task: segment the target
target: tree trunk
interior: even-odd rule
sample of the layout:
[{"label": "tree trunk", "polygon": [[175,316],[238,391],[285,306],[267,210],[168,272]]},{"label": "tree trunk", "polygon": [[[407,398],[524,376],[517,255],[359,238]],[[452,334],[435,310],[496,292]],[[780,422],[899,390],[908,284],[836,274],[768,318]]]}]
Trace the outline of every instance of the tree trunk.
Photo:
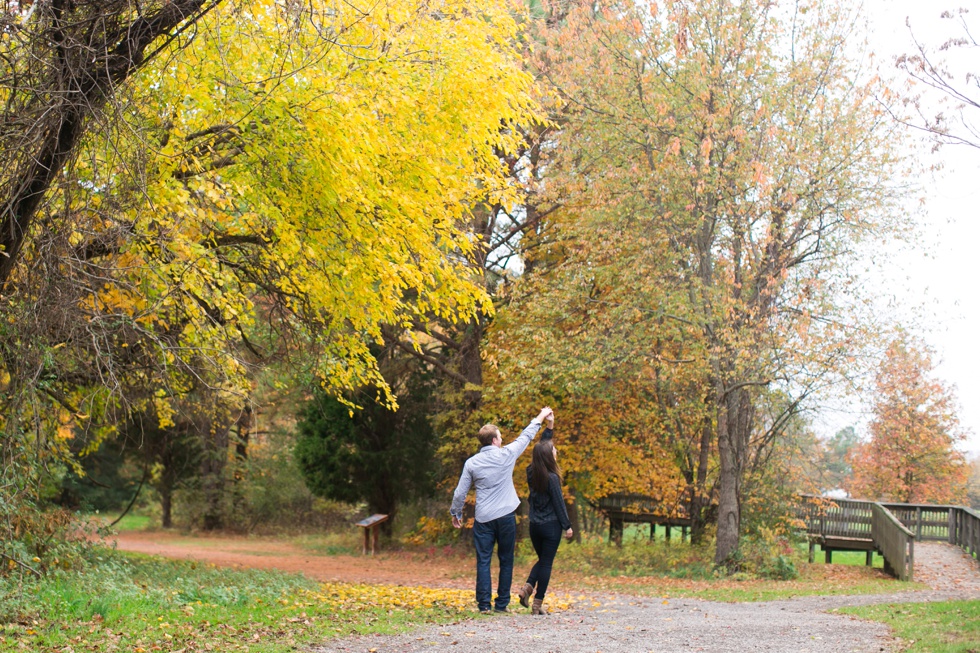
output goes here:
[{"label": "tree trunk", "polygon": [[691,490],[692,494],[690,507],[691,529],[691,543],[697,545],[703,542],[707,522],[706,509],[710,504],[710,498],[707,486],[707,476],[714,425],[710,417],[706,417],[703,424],[699,448],[699,453],[695,481]]},{"label": "tree trunk", "polygon": [[23,246],[29,237],[40,206],[52,184],[75,153],[83,137],[87,123],[115,93],[117,88],[146,63],[146,50],[162,35],[166,34],[186,20],[199,18],[205,10],[203,0],[174,0],[149,9],[119,29],[117,23],[132,11],[131,3],[83,3],[79,8],[73,3],[58,2],[39,10],[35,21],[47,20],[45,38],[28,42],[30,58],[37,58],[41,66],[50,71],[35,82],[33,97],[39,99],[22,108],[26,115],[37,111],[42,117],[22,135],[14,135],[31,145],[20,145],[24,150],[24,168],[10,172],[16,183],[10,183],[6,194],[0,197],[0,266],[0,289],[4,289],[16,266]]},{"label": "tree trunk", "polygon": [[158,489],[161,499],[161,524],[162,528],[172,528],[172,488],[168,485],[164,485],[159,488]]},{"label": "tree trunk", "polygon": [[234,440],[235,450],[233,469],[231,475],[232,484],[231,495],[231,517],[236,528],[249,529],[249,521],[246,517],[248,509],[245,493],[246,486],[245,481],[247,473],[248,450],[253,419],[252,411],[250,405],[245,405],[236,421],[236,436]]},{"label": "tree trunk", "polygon": [[728,401],[722,393],[716,402],[720,410],[717,418],[719,457],[720,466],[719,474],[718,521],[716,549],[714,560],[716,565],[729,564],[738,546],[740,523],[740,508],[738,498],[738,457],[731,427],[733,422]]},{"label": "tree trunk", "polygon": [[227,464],[228,448],[228,429],[221,425],[211,424],[211,433],[205,434],[205,448],[202,460],[202,481],[205,505],[202,517],[202,528],[207,531],[221,529],[224,525],[224,515],[223,504],[225,485],[225,472]]},{"label": "tree trunk", "polygon": [[718,530],[715,563],[730,565],[738,548],[740,533],[740,506],[743,475],[749,453],[749,445],[754,419],[754,405],[750,391],[744,387],[726,393],[720,402],[721,412],[718,417],[720,471],[719,480]]}]

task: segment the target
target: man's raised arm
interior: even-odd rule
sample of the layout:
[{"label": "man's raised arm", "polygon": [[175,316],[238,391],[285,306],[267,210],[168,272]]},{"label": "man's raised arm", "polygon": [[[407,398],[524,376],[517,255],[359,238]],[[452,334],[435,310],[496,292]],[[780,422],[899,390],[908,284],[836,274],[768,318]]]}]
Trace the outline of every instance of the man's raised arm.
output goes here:
[{"label": "man's raised arm", "polygon": [[510,452],[511,452],[515,459],[525,450],[540,429],[543,423],[553,412],[550,407],[544,407],[536,417],[528,424],[515,441],[503,447]]}]

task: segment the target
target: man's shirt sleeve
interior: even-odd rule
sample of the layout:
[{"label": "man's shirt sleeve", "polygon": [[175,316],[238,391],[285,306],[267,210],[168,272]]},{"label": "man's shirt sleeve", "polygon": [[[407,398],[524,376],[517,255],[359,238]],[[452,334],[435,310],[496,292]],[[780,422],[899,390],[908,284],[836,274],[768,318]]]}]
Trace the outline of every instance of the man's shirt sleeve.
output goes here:
[{"label": "man's shirt sleeve", "polygon": [[450,511],[452,516],[462,519],[463,508],[467,494],[472,484],[472,478],[469,463],[464,464],[463,470],[457,486],[454,492]]},{"label": "man's shirt sleeve", "polygon": [[514,461],[520,456],[533,439],[543,424],[539,422],[533,420],[521,433],[515,441],[503,447],[511,456]]}]

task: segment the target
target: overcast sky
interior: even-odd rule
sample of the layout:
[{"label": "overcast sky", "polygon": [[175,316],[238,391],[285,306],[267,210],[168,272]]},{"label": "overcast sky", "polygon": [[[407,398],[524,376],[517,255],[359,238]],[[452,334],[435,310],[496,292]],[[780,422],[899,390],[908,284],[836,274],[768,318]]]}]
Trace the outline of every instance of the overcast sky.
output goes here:
[{"label": "overcast sky", "polygon": [[[980,455],[980,293],[978,286],[980,262],[980,210],[980,149],[963,146],[946,146],[937,154],[945,170],[923,180],[923,189],[908,209],[918,214],[922,229],[921,250],[908,249],[880,260],[872,272],[872,285],[881,284],[882,305],[895,306],[896,317],[922,315],[926,317],[914,331],[935,349],[936,376],[955,389],[961,407],[960,420],[970,433],[964,447],[971,455]],[[980,36],[980,0],[938,0],[934,2],[915,0],[865,0],[864,9],[870,23],[869,45],[877,52],[882,72],[896,77],[900,74],[892,63],[895,55],[912,52],[914,45],[906,21],[907,16],[918,40],[936,49],[947,39],[957,34],[955,22],[940,17],[943,11],[965,7],[972,10],[968,19]],[[853,412],[825,416],[817,421],[825,436],[849,422],[863,429],[867,422],[867,414]],[[972,55],[973,72],[980,73],[980,59],[977,48],[969,53],[961,49],[951,51],[948,56],[959,59],[952,64],[964,72],[968,54]],[[898,300],[897,304],[888,302],[889,295]],[[980,123],[980,111],[976,111],[976,121]]]}]

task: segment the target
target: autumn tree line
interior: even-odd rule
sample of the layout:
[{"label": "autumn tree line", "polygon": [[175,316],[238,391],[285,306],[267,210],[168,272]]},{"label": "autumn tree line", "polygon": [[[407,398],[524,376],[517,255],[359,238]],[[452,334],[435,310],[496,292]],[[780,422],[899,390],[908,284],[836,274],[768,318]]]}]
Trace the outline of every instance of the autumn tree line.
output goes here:
[{"label": "autumn tree line", "polygon": [[[441,497],[475,447],[473,434],[487,421],[513,432],[539,403],[554,405],[568,494],[584,507],[616,491],[653,496],[669,511],[690,513],[694,541],[713,540],[719,565],[736,559],[740,541],[762,525],[790,528],[795,493],[828,489],[829,460],[848,469],[832,485],[896,500],[964,502],[967,484],[954,396],[933,378],[926,348],[873,310],[856,270],[864,253],[910,228],[903,205],[918,167],[908,148],[910,123],[948,140],[973,137],[919,114],[923,106],[882,82],[848,44],[861,35],[861,17],[843,1],[671,0],[655,3],[504,2],[500,0],[364,3],[198,0],[9,2],[0,19],[0,205],[0,527],[8,560],[27,561],[71,527],[51,506],[102,490],[122,505],[139,488],[155,491],[166,527],[178,498],[199,528],[249,527],[240,518],[286,485],[393,514],[411,498]],[[818,398],[859,378],[874,378],[875,414],[868,442],[818,441],[809,422]],[[922,51],[899,62],[908,76],[949,92],[956,84]]]}]

